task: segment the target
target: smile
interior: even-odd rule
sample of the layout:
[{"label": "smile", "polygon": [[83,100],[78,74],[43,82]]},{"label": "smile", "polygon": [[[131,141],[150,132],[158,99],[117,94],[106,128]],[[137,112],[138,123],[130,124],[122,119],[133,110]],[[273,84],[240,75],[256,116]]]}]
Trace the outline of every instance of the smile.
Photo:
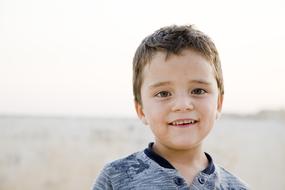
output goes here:
[{"label": "smile", "polygon": [[177,127],[188,127],[192,126],[198,122],[197,120],[189,119],[179,119],[181,120],[176,120],[172,122],[169,123],[169,125]]}]

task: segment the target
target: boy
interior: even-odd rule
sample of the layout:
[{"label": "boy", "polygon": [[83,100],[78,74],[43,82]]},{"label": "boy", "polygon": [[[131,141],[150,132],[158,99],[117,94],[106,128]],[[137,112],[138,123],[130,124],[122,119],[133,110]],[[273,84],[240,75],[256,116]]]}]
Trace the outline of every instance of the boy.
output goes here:
[{"label": "boy", "polygon": [[149,125],[155,138],[154,143],[150,143],[148,147],[143,151],[135,153],[125,158],[113,162],[107,165],[96,180],[93,190],[122,189],[157,190],[185,189],[203,189],[207,190],[214,189],[249,189],[242,181],[214,163],[210,155],[203,152],[202,143],[212,128],[222,109],[224,90],[222,73],[219,56],[216,47],[209,37],[191,26],[168,26],[160,29],[144,39],[136,51],[133,61],[133,90],[137,115],[144,124]]}]

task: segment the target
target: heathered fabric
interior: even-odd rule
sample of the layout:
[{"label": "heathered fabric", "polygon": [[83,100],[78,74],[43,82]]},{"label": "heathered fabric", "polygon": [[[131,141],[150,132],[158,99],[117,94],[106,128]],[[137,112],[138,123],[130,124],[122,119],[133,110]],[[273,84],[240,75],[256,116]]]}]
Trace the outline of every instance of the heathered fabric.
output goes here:
[{"label": "heathered fabric", "polygon": [[133,154],[125,158],[118,160],[106,165],[96,180],[91,190],[163,190],[245,190],[249,189],[242,181],[221,167],[213,163],[215,170],[210,174],[200,172],[194,179],[190,187],[176,169],[172,169],[165,167],[163,167],[145,154],[145,151],[141,151]]},{"label": "heathered fabric", "polygon": [[[174,166],[161,156],[154,151],[153,152],[153,147],[154,143],[152,142],[151,144],[150,142],[148,148],[145,149],[144,152],[148,157],[157,163],[161,166],[165,168],[174,169],[175,169]],[[206,153],[205,154],[208,160],[208,165],[202,172],[206,174],[210,174],[214,173],[215,169],[215,167],[213,163],[213,161],[210,155]]]}]

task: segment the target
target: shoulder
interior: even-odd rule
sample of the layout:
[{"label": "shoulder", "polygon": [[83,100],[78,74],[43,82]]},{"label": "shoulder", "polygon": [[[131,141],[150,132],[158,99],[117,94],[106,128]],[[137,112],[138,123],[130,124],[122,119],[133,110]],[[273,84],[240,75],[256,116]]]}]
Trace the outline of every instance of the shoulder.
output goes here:
[{"label": "shoulder", "polygon": [[131,169],[137,173],[143,172],[142,171],[149,168],[149,164],[146,163],[146,158],[143,152],[137,152],[128,156],[114,161],[108,164],[104,167],[105,172],[108,173],[109,176],[122,173],[130,172]]},{"label": "shoulder", "polygon": [[230,172],[224,168],[216,165],[216,170],[218,174],[219,178],[220,185],[224,188],[225,187],[229,188],[230,189],[235,189],[237,188],[241,190],[248,190],[249,188],[249,186],[241,179]]},{"label": "shoulder", "polygon": [[93,190],[106,189],[113,189],[115,186],[117,190],[118,189],[125,186],[131,182],[133,180],[139,176],[144,176],[145,171],[149,169],[150,165],[146,162],[148,161],[144,153],[142,152],[137,152],[121,159],[119,159],[105,165],[105,166],[97,178],[95,183],[93,187]]}]

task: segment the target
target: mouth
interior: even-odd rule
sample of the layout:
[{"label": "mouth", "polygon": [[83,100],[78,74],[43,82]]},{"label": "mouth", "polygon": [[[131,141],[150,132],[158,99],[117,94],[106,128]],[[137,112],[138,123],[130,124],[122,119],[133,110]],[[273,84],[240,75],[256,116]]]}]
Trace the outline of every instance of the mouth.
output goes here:
[{"label": "mouth", "polygon": [[190,127],[197,123],[199,121],[192,119],[180,119],[178,120],[173,121],[169,123],[167,123],[171,126],[184,128],[186,127]]}]

